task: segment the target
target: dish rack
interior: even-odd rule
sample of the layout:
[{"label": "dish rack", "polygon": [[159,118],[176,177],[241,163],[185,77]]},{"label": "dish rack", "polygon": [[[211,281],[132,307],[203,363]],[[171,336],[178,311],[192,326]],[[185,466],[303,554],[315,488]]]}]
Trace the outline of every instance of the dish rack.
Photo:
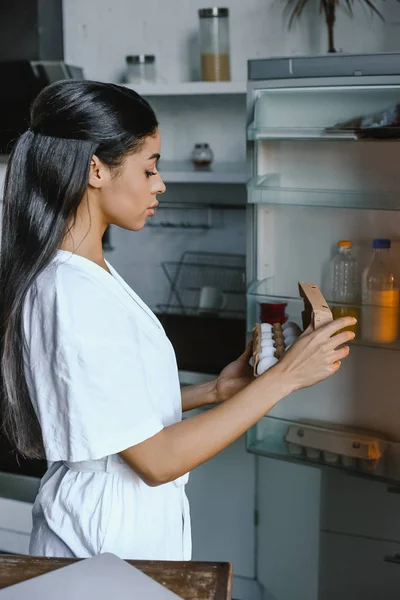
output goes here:
[{"label": "dish rack", "polygon": [[179,261],[166,261],[160,264],[170,286],[168,298],[166,303],[157,305],[157,309],[162,313],[195,316],[199,315],[199,300],[201,289],[206,286],[215,287],[226,296],[225,307],[221,310],[218,316],[228,318],[245,318],[246,300],[245,294],[246,286],[245,270],[246,260],[246,255],[209,252],[203,252],[185,251]]}]

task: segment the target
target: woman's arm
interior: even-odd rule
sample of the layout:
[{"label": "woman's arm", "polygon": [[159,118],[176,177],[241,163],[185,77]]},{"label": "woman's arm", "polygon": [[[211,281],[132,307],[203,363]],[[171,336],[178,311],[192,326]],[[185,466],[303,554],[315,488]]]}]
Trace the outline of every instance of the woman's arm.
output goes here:
[{"label": "woman's arm", "polygon": [[237,393],[232,398],[210,410],[165,428],[157,434],[145,441],[123,451],[119,454],[148,485],[155,486],[174,480],[214,456],[237,439],[276,405],[278,401],[292,392],[315,384],[329,377],[339,369],[341,360],[349,354],[348,346],[336,349],[355,337],[351,331],[336,333],[341,329],[354,325],[355,319],[347,317],[333,322],[315,332],[307,331],[293,345],[278,364]]},{"label": "woman's arm", "polygon": [[252,425],[276,405],[278,401],[293,390],[291,385],[285,382],[279,371],[273,369],[256,380],[230,400],[212,409],[165,428],[153,437],[120,453],[121,456],[148,485],[155,486],[171,481],[191,470],[218,453],[237,439]]},{"label": "woman's arm", "polygon": [[253,373],[253,369],[249,364],[249,360],[252,354],[252,342],[250,342],[243,353],[237,359],[226,366],[215,380],[198,385],[185,386],[181,391],[182,401],[182,411],[184,412],[207,405],[217,404],[225,401],[244,388],[254,379]]},{"label": "woman's arm", "polygon": [[182,405],[182,411],[184,412],[207,405],[218,403],[217,390],[217,379],[208,382],[206,382],[201,384],[186,386],[181,389]]}]

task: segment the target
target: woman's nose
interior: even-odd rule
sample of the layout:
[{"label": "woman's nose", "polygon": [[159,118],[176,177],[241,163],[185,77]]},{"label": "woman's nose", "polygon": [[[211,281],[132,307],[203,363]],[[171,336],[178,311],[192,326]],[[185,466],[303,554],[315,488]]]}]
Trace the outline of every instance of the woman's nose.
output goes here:
[{"label": "woman's nose", "polygon": [[166,186],[161,177],[160,175],[155,185],[153,191],[154,194],[163,194],[166,190]]}]

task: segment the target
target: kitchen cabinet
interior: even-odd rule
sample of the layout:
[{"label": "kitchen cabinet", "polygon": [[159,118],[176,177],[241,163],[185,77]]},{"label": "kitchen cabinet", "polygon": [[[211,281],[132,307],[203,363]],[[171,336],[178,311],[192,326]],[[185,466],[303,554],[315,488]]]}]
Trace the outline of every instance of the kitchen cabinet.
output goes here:
[{"label": "kitchen cabinet", "polygon": [[30,536],[32,527],[32,518],[31,514],[33,503],[39,487],[40,480],[34,477],[30,477],[0,472],[0,553],[9,553],[24,554],[28,553]]},{"label": "kitchen cabinet", "polygon": [[32,526],[31,512],[32,510],[32,504],[15,500],[0,498],[0,553],[28,554],[29,550],[29,543]]},{"label": "kitchen cabinet", "polygon": [[[256,578],[255,496],[256,492],[256,458],[246,452],[245,437],[241,436],[236,442],[208,461],[191,472],[186,491],[190,504],[192,526],[193,560],[229,561],[233,563],[233,598],[240,600],[261,600],[261,590]],[[180,372],[181,384],[195,384],[210,379],[203,374]],[[198,414],[203,410],[212,410],[212,408],[194,410],[184,414],[186,418]]]},{"label": "kitchen cabinet", "polygon": [[367,479],[355,478],[339,472],[323,472],[321,482],[321,531],[334,532],[340,535],[351,535],[359,537],[379,539],[393,542],[400,543],[400,494],[380,482],[372,482]]},{"label": "kitchen cabinet", "polygon": [[397,600],[400,583],[400,565],[384,561],[385,557],[400,551],[400,544],[392,542],[347,536],[333,533],[322,533],[320,543],[321,562],[319,594],[319,600],[376,600],[377,598],[387,600]]},{"label": "kitchen cabinet", "polygon": [[255,578],[255,539],[254,516],[255,490],[255,458],[245,452],[245,439],[242,437],[218,455],[192,472],[187,487],[187,494],[190,502],[192,519],[193,553],[193,560],[227,560],[233,563],[235,577]]},{"label": "kitchen cabinet", "polygon": [[257,537],[257,579],[263,587],[265,600],[318,600],[320,507],[319,493],[321,476],[319,469],[266,458],[257,458],[257,510],[258,514]]}]

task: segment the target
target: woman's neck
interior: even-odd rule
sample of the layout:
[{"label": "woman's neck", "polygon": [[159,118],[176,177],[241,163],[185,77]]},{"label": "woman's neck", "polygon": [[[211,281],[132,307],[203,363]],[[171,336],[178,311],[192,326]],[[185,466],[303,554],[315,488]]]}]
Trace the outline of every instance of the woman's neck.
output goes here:
[{"label": "woman's neck", "polygon": [[106,270],[109,271],[104,258],[102,243],[102,238],[107,225],[101,223],[94,210],[89,210],[89,206],[83,202],[79,208],[75,219],[61,245],[59,249],[68,251],[88,259],[95,263]]}]

